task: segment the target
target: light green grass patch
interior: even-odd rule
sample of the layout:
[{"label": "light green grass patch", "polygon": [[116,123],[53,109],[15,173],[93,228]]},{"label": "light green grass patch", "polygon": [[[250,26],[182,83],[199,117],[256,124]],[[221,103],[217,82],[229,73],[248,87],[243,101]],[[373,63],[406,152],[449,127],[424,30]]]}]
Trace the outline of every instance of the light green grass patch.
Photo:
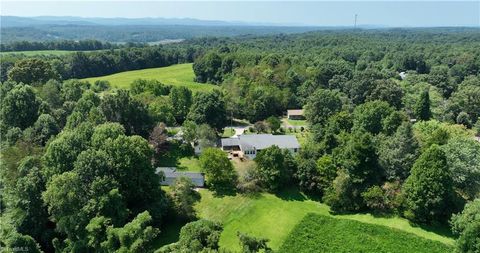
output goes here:
[{"label": "light green grass patch", "polygon": [[307,125],[307,121],[305,120],[292,120],[288,119],[287,121],[289,125],[293,126],[297,126],[298,127],[302,126],[306,127]]},{"label": "light green grass patch", "polygon": [[[308,213],[315,213],[329,216],[330,215],[328,206],[312,200],[294,190],[276,195],[265,193],[254,196],[237,195],[233,196],[215,196],[208,190],[204,189],[200,191],[202,196],[201,200],[196,206],[197,213],[199,217],[222,223],[224,227],[220,240],[220,246],[227,249],[236,250],[240,250],[239,242],[236,233],[239,231],[255,236],[271,239],[269,244],[274,250],[278,250],[290,232],[303,218]],[[377,218],[367,214],[358,214],[356,215],[334,216],[338,218],[357,220],[362,222],[396,228],[406,232],[411,233],[424,238],[439,241],[451,245],[454,239],[427,231],[421,228],[412,226],[404,219],[395,217],[393,218]]]},{"label": "light green grass patch", "polygon": [[188,157],[183,157],[178,160],[177,170],[188,171],[201,172],[201,168],[199,159],[197,158],[199,157],[192,156]]},{"label": "light green grass patch", "polygon": [[[1,56],[6,55],[18,55],[22,54],[26,56],[48,55],[60,56],[61,55],[72,54],[78,51],[62,50],[35,50],[33,51],[18,51],[4,52],[0,52],[0,54]],[[91,51],[81,51],[84,52],[93,52]]]},{"label": "light green grass patch", "polygon": [[[34,51],[18,51],[4,52],[0,52],[0,55],[18,55],[22,54],[26,56],[48,55],[52,55],[57,56],[64,55],[76,52],[77,51],[58,50],[36,50]],[[88,51],[83,51],[86,52]]]},{"label": "light green grass patch", "polygon": [[195,92],[201,92],[210,91],[218,87],[214,85],[198,83],[194,81],[194,74],[191,63],[184,64],[178,64],[166,67],[145,69],[122,72],[106,76],[87,78],[81,80],[93,83],[98,80],[102,80],[109,81],[113,88],[129,89],[132,82],[137,79],[144,79],[148,80],[155,79],[167,85],[178,86],[185,86],[191,89]]},{"label": "light green grass patch", "polygon": [[235,130],[232,128],[225,128],[222,134],[222,138],[225,138],[233,136],[235,134]]}]

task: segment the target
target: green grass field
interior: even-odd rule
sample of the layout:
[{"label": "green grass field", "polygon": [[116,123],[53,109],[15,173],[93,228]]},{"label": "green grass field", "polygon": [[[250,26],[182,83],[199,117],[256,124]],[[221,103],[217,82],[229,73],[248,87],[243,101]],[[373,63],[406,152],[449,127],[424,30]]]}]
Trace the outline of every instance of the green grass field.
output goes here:
[{"label": "green grass field", "polygon": [[[312,200],[297,191],[292,190],[276,195],[267,193],[263,193],[256,196],[247,196],[238,194],[234,196],[215,196],[210,190],[202,189],[200,192],[202,197],[199,203],[195,206],[199,218],[203,218],[222,223],[224,228],[220,241],[221,247],[234,250],[239,250],[240,248],[236,233],[239,231],[256,236],[270,239],[269,246],[276,250],[280,248],[292,230],[308,213],[312,213],[331,216],[328,206]],[[421,228],[411,226],[408,221],[402,218],[396,217],[383,218],[375,217],[369,214],[356,214],[354,215],[336,215],[335,217],[341,219],[354,220],[369,224],[379,225],[396,229],[413,234],[419,237],[444,243],[448,245],[453,245],[454,239]]]},{"label": "green grass field", "polygon": [[194,82],[194,75],[191,62],[186,64],[179,64],[166,67],[137,70],[122,72],[106,76],[87,78],[82,80],[92,83],[98,80],[104,80],[109,81],[112,86],[116,88],[129,89],[132,82],[137,79],[155,79],[167,85],[180,86],[186,86],[194,91],[209,91],[217,87],[217,86],[210,84],[205,84]]},{"label": "green grass field", "polygon": [[187,171],[193,171],[197,172],[201,171],[200,163],[198,157],[194,156],[193,151],[188,147],[175,142],[170,144],[168,148],[168,151],[163,154],[159,161],[159,167],[177,167],[178,170]]},{"label": "green grass field", "polygon": [[56,56],[68,54],[73,53],[76,51],[58,50],[37,50],[35,51],[22,51],[4,52],[0,52],[0,55],[18,54],[22,54],[26,56],[46,55],[52,55]]},{"label": "green grass field", "polygon": [[297,127],[303,126],[306,127],[307,125],[307,121],[305,120],[292,120],[288,119],[287,121],[289,125]]},{"label": "green grass field", "polygon": [[310,213],[305,216],[300,223],[296,225],[285,241],[278,252],[283,253],[296,252],[300,253],[305,252],[322,252],[326,253],[349,252],[367,252],[386,253],[390,252],[407,253],[415,252],[422,253],[445,253],[452,252],[452,247],[437,241],[430,240],[396,229],[389,228],[384,226],[374,225],[346,219],[338,219],[322,215],[314,214]]}]

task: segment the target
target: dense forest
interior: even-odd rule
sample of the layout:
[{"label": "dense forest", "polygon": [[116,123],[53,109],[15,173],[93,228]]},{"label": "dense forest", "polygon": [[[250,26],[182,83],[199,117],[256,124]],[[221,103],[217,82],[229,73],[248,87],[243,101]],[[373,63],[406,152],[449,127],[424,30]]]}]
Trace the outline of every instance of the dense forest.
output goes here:
[{"label": "dense forest", "polygon": [[[326,31],[284,35],[197,38],[169,45],[120,48],[95,52],[78,52],[62,56],[33,57],[10,55],[2,56],[0,127],[1,137],[1,215],[0,247],[20,247],[35,252],[207,252],[229,251],[218,246],[223,225],[203,219],[197,220],[193,206],[199,196],[190,180],[179,180],[166,191],[159,184],[161,176],[153,169],[167,157],[168,150],[177,145],[185,152],[193,152],[190,142],[208,147],[201,155],[199,161],[207,180],[208,189],[218,194],[233,192],[246,195],[262,192],[276,192],[293,187],[329,206],[334,214],[369,212],[378,215],[402,217],[419,226],[439,226],[452,231],[456,239],[455,251],[460,252],[480,252],[480,246],[480,70],[479,29],[432,28],[427,29],[357,30]],[[304,108],[309,131],[297,156],[273,146],[262,150],[254,160],[256,165],[241,175],[236,172],[226,153],[214,147],[224,128],[234,120],[246,120],[254,132],[280,134],[289,130],[279,126],[278,120],[287,109]],[[187,62],[192,63],[196,82],[216,84],[215,90],[195,93],[185,87],[170,86],[154,80],[135,80],[128,90],[115,89],[107,82],[88,83],[77,79],[137,69],[166,66]],[[181,229],[178,242],[161,247],[155,241],[162,236],[162,228],[178,217],[190,221]],[[269,251],[268,240],[238,232],[238,236],[243,252]],[[181,142],[172,137],[171,128],[180,128],[183,133]]]},{"label": "dense forest", "polygon": [[7,44],[0,44],[0,52],[23,51],[46,50],[56,50],[79,51],[100,50],[109,49],[113,49],[118,48],[123,46],[134,47],[132,46],[140,47],[140,44],[129,43],[124,45],[115,44],[107,43],[109,42],[104,43],[100,41],[94,40],[84,40],[78,41],[59,40],[55,41],[48,41],[44,42],[32,41],[34,42],[26,41],[17,41]]},{"label": "dense forest", "polygon": [[69,25],[59,24],[28,25],[14,26],[3,26],[1,31],[2,43],[10,43],[20,41],[46,41],[69,40],[83,40],[87,39],[114,42],[132,42],[139,43],[156,42],[169,39],[185,39],[198,38],[208,36],[217,36],[222,37],[227,36],[252,35],[263,35],[283,33],[298,33],[320,29],[316,27],[296,27],[274,26],[228,25],[228,24],[209,26],[211,25],[184,25],[174,24],[152,25],[127,24],[123,25],[100,25],[89,23],[85,24],[73,24]]}]

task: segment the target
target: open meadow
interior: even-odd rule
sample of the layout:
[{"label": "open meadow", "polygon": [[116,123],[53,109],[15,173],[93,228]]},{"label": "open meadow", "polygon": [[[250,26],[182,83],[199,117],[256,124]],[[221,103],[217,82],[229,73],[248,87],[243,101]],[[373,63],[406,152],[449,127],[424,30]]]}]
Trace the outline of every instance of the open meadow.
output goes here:
[{"label": "open meadow", "polygon": [[24,55],[29,57],[32,56],[43,56],[47,55],[58,56],[74,53],[76,51],[64,50],[36,50],[32,51],[16,51],[0,52],[0,56],[9,55]]},{"label": "open meadow", "polygon": [[202,91],[209,91],[214,89],[218,86],[207,84],[198,83],[194,81],[194,74],[191,63],[184,64],[178,64],[166,67],[143,69],[139,70],[127,71],[105,76],[81,79],[93,83],[98,80],[102,80],[109,81],[113,88],[129,89],[132,82],[137,79],[148,79],[146,80],[155,79],[167,85],[178,86],[186,86],[195,92]]}]

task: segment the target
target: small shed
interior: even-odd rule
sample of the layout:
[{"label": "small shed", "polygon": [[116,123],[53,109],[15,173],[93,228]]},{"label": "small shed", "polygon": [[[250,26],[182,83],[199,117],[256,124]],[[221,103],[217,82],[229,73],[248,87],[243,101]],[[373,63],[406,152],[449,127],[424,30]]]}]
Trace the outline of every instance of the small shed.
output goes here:
[{"label": "small shed", "polygon": [[304,112],[303,109],[290,109],[292,110],[287,110],[287,118],[291,120],[305,120]]},{"label": "small shed", "polygon": [[197,172],[181,171],[177,171],[176,167],[159,167],[155,170],[158,175],[163,174],[164,178],[161,182],[161,185],[172,185],[177,178],[181,177],[185,177],[191,179],[191,180],[196,187],[204,187],[205,183],[205,181],[203,173]]}]

